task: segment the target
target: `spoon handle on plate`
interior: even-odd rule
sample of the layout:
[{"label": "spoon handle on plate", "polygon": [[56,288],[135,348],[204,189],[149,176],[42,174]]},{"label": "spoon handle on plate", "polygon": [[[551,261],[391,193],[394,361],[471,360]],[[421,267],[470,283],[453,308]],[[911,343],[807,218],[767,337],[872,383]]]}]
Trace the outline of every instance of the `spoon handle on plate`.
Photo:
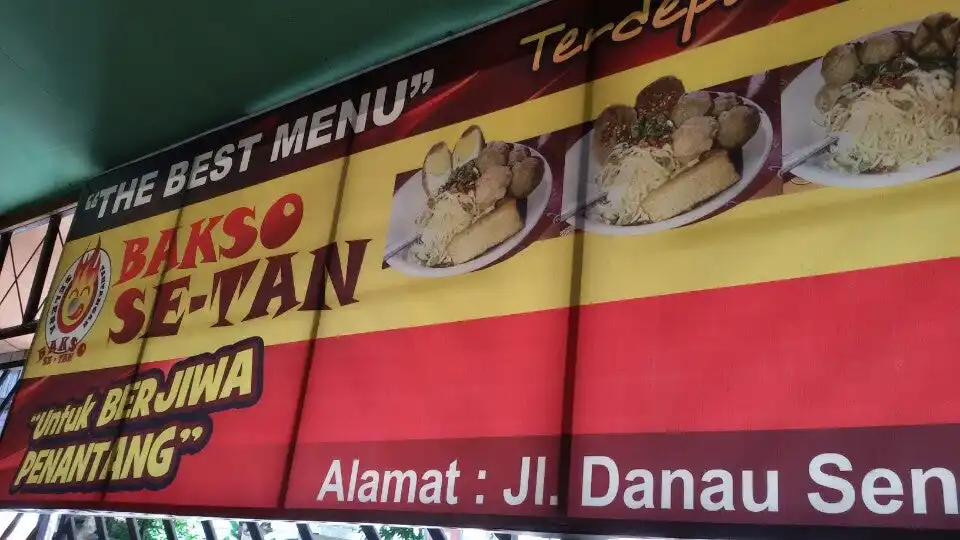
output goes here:
[{"label": "spoon handle on plate", "polygon": [[783,164],[778,174],[782,177],[809,159],[822,152],[838,141],[838,136],[830,136],[808,147],[800,149],[791,153],[784,157]]},{"label": "spoon handle on plate", "polygon": [[384,256],[384,261],[388,261],[402,252],[409,247],[419,239],[421,235],[418,235],[406,241],[397,247],[388,250]]},{"label": "spoon handle on plate", "polygon": [[584,203],[573,208],[555,215],[553,219],[554,223],[561,223],[566,221],[583,211],[603,201],[606,197],[606,193],[600,193],[591,198],[586,200]]}]

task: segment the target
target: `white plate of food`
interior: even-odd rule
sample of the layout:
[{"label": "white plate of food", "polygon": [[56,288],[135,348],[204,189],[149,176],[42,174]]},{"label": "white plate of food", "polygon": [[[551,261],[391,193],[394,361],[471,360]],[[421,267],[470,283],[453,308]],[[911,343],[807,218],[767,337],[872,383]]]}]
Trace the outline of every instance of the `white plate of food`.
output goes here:
[{"label": "white plate of food", "polygon": [[729,203],[745,190],[763,169],[773,145],[773,125],[764,110],[751,100],[731,93],[696,92],[686,93],[681,82],[673,77],[664,77],[641,91],[634,106],[614,105],[602,112],[591,131],[570,148],[566,156],[563,202],[563,210],[558,218],[590,232],[611,235],[639,235],[680,227],[707,217]]},{"label": "white plate of food", "polygon": [[420,170],[397,190],[394,196],[384,261],[399,271],[418,277],[445,277],[467,273],[490,265],[514,249],[528,236],[544,214],[552,190],[552,173],[544,157],[535,149],[521,144],[500,141],[486,142],[480,127],[472,126],[463,133],[451,152],[445,143],[437,143],[429,151]]},{"label": "white plate of food", "polygon": [[[821,185],[854,188],[884,187],[927,179],[960,167],[960,94],[960,81],[955,74],[957,65],[956,34],[960,29],[956,19],[944,13],[932,15],[923,20],[874,33],[854,42],[836,46],[802,72],[785,90],[782,97],[784,162],[833,136],[835,142],[791,170],[796,176]],[[948,52],[948,40],[954,44]]]}]

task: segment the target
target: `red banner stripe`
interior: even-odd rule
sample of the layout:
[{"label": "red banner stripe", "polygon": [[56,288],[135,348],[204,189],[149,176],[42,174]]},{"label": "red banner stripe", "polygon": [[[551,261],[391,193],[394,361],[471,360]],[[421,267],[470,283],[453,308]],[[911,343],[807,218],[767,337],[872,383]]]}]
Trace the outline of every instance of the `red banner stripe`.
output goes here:
[{"label": "red banner stripe", "polygon": [[960,398],[954,382],[960,374],[958,327],[960,320],[960,259],[943,260],[593,306],[582,309],[580,320],[574,431],[579,434],[730,430],[756,430],[949,423],[960,421]]},{"label": "red banner stripe", "polygon": [[[579,320],[574,429],[576,434],[846,427],[960,422],[960,398],[951,381],[960,374],[960,363],[956,362],[960,259],[943,260],[731,288],[610,303],[581,308]],[[556,310],[345,337],[321,341],[305,408],[301,442],[395,440],[460,437],[545,435],[556,433],[561,420],[561,390],[569,311]]]}]

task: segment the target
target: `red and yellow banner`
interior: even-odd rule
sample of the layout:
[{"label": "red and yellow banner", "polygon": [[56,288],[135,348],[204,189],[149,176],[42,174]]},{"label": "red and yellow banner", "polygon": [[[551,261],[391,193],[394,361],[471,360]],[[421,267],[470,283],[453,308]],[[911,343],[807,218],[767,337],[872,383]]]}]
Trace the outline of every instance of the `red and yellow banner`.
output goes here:
[{"label": "red and yellow banner", "polygon": [[640,533],[670,522],[736,525],[959,529],[956,478],[960,403],[954,391],[960,237],[955,224],[960,197],[960,14],[950,0],[707,0],[586,3],[557,0],[99,177],[84,192],[0,446],[4,505],[220,515],[430,523]]}]

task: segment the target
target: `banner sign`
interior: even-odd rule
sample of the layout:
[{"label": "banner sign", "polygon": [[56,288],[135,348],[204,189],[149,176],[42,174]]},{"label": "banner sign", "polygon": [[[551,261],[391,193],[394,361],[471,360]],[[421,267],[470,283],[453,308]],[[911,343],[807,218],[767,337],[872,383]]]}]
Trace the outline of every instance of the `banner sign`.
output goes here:
[{"label": "banner sign", "polygon": [[960,400],[953,381],[959,376],[960,174],[960,11],[954,0],[729,0],[553,1],[96,178],[85,188],[0,445],[3,505],[226,515],[558,528],[581,522],[624,533],[658,523],[959,529],[957,477],[960,465]]}]

